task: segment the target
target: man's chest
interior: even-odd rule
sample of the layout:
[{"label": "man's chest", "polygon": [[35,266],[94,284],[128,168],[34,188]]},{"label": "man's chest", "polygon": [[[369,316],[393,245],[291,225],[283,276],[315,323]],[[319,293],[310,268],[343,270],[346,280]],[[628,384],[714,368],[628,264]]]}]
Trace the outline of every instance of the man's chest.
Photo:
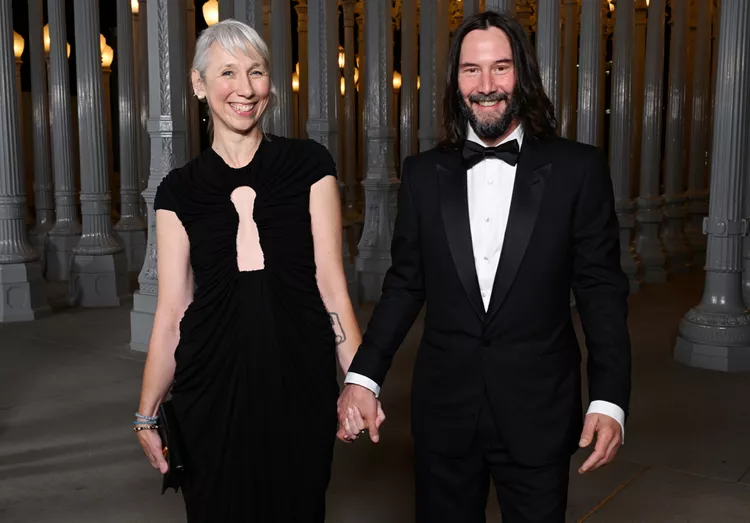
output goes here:
[{"label": "man's chest", "polygon": [[499,160],[487,160],[468,170],[467,175],[467,199],[470,228],[474,246],[493,245],[499,250],[507,226],[512,200],[515,177],[515,168]]}]

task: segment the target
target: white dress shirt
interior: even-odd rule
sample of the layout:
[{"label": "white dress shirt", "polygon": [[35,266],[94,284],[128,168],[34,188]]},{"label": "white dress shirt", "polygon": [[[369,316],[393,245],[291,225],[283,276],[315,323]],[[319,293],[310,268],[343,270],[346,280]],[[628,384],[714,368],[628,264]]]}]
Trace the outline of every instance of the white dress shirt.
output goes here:
[{"label": "white dress shirt", "polygon": [[[516,172],[516,166],[512,166],[499,159],[489,157],[467,170],[467,194],[474,261],[482,299],[486,310],[488,309],[496,273],[502,250],[509,215]],[[587,413],[598,413],[607,415],[617,420],[621,426],[624,441],[624,412],[622,408],[610,402],[599,400],[591,402]],[[377,397],[381,389],[372,379],[356,373],[348,372],[344,383],[352,383],[371,389]],[[519,125],[502,143],[516,139],[521,147],[523,142],[523,130]],[[486,146],[478,137],[471,126],[469,126],[467,139]]]}]

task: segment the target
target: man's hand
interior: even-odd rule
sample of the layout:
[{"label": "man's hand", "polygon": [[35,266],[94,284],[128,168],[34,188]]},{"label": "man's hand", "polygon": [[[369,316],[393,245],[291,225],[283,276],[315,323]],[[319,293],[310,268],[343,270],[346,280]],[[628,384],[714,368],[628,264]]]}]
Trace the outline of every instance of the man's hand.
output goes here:
[{"label": "man's hand", "polygon": [[613,460],[619,448],[621,441],[621,426],[617,420],[604,414],[593,413],[587,415],[585,421],[579,445],[582,448],[588,447],[593,441],[596,433],[596,442],[594,451],[578,470],[580,474],[593,470],[609,463]]},{"label": "man's hand", "polygon": [[346,384],[338,400],[338,407],[339,429],[336,436],[342,441],[349,442],[355,440],[365,429],[369,430],[370,437],[373,443],[377,443],[379,439],[379,428],[385,418],[379,402],[372,391],[364,387],[354,384]]}]

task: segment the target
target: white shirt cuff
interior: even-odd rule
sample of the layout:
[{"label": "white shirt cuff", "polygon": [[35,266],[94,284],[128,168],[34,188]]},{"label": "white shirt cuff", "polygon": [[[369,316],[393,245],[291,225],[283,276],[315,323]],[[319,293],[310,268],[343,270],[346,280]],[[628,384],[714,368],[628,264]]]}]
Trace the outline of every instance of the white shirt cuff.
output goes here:
[{"label": "white shirt cuff", "polygon": [[622,435],[622,443],[624,443],[624,427],[625,415],[623,409],[617,405],[613,403],[601,400],[595,400],[590,403],[587,414],[591,414],[594,413],[607,415],[617,420],[621,427]]},{"label": "white shirt cuff", "polygon": [[366,388],[370,390],[378,397],[380,392],[380,388],[376,382],[369,378],[363,375],[352,372],[348,372],[345,378],[344,383],[349,383],[358,385]]}]

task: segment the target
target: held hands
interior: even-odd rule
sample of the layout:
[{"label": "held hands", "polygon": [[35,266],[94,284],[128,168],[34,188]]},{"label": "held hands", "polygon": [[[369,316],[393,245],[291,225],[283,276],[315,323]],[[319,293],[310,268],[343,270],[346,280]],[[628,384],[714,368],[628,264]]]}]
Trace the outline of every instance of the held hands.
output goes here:
[{"label": "held hands", "polygon": [[596,442],[594,450],[578,471],[581,474],[598,468],[611,462],[617,453],[621,442],[621,426],[617,420],[604,414],[593,413],[586,416],[584,426],[579,444],[581,448],[588,447],[594,439],[596,433]]},{"label": "held hands", "polygon": [[371,390],[354,384],[347,384],[341,394],[338,401],[338,407],[339,429],[336,436],[342,441],[348,443],[356,440],[365,430],[369,430],[370,438],[373,443],[377,443],[379,439],[379,427],[385,420],[385,415],[379,402]]},{"label": "held hands", "polygon": [[145,454],[154,468],[158,470],[163,474],[167,472],[169,468],[162,451],[162,442],[156,430],[143,430],[138,433],[138,438]]}]

